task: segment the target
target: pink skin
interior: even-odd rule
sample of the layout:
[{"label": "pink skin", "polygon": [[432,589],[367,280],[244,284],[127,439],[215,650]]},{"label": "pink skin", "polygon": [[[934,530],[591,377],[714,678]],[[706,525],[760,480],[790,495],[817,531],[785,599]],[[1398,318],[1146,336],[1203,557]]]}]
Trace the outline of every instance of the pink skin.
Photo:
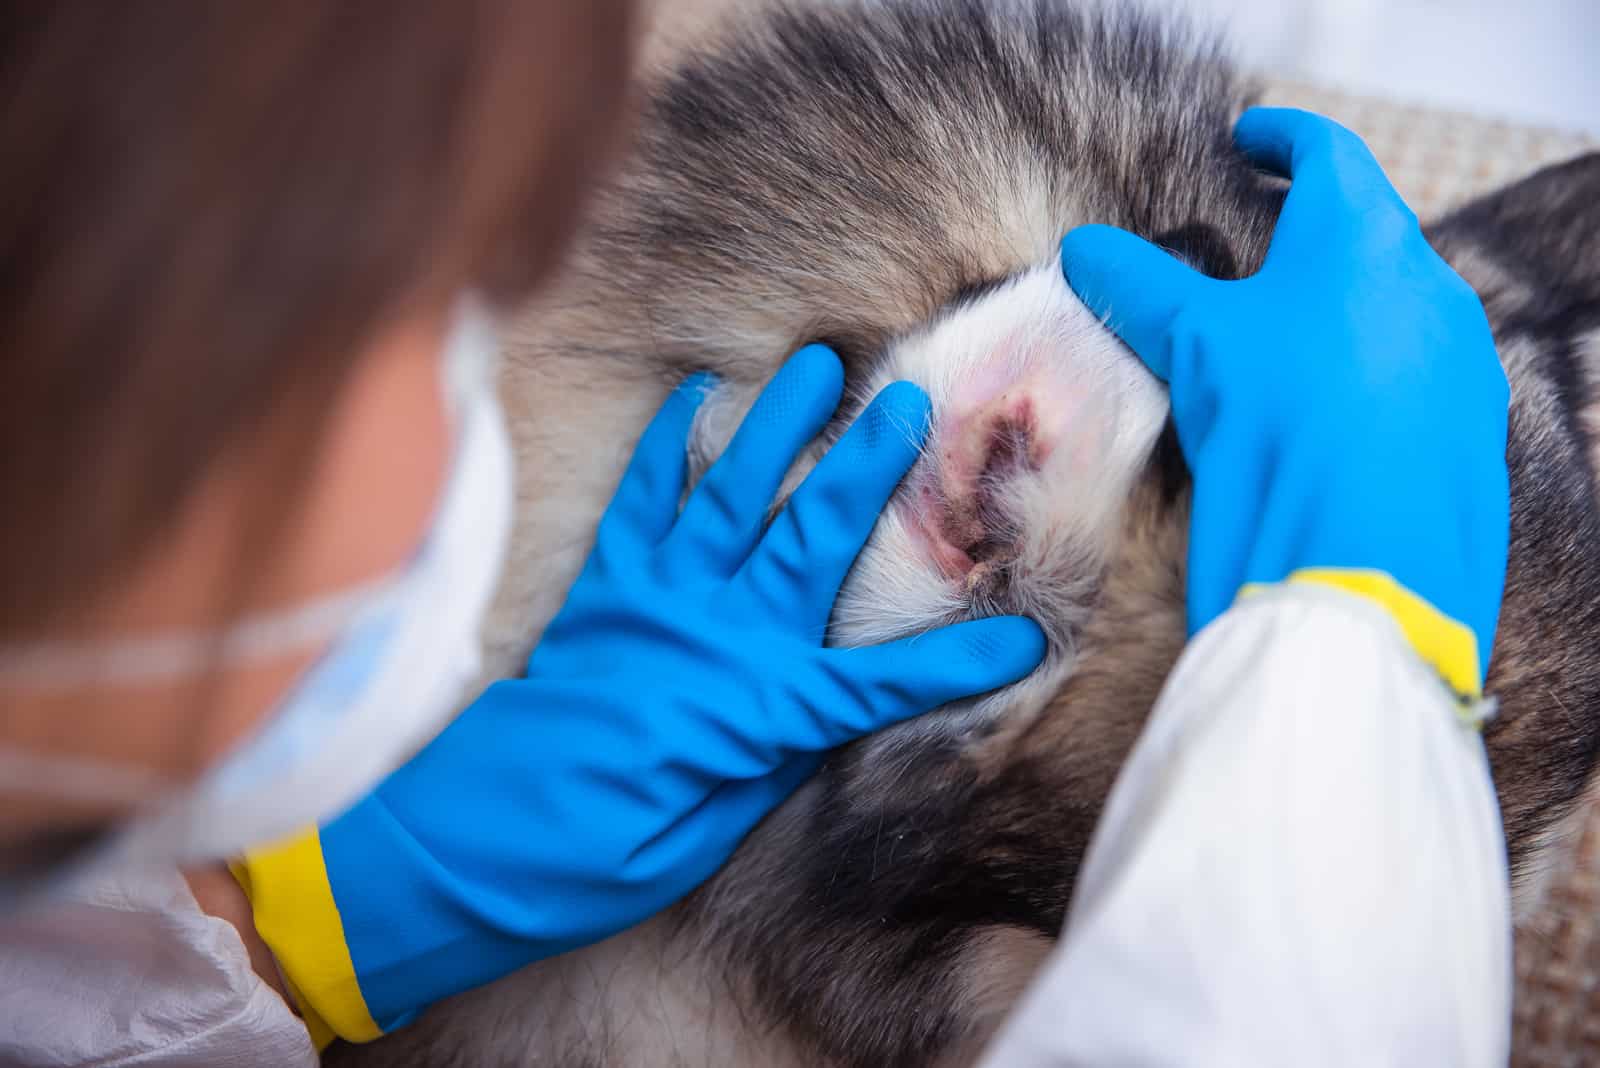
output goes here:
[{"label": "pink skin", "polygon": [[[1076,345],[1102,346],[1085,311],[1065,301],[1057,309],[1047,305],[1003,330],[970,361],[961,335],[923,340],[932,351],[904,354],[885,369],[915,379],[918,366],[945,358],[960,360],[959,379],[929,386],[936,399],[935,422],[922,457],[893,506],[920,558],[955,591],[973,594],[1011,586],[1019,554],[1031,547],[1020,543],[1024,522],[1047,527],[1074,507],[1069,494],[1097,492],[1101,473],[1118,470],[1111,451],[1119,444],[1119,412],[1127,391],[1136,384],[1101,351],[1073,352]],[[1016,479],[1048,480],[1050,494],[1030,492],[1037,487]],[[1026,532],[1048,538],[1049,528]]]},{"label": "pink skin", "polygon": [[1011,383],[996,391],[980,390],[975,402],[941,419],[930,444],[935,463],[922,465],[913,477],[909,506],[912,534],[942,575],[957,582],[973,581],[985,557],[1005,551],[996,528],[1003,516],[997,513],[991,489],[996,481],[1040,471],[1055,448],[1055,434],[1043,432],[1035,400],[1036,384],[1025,380]]}]

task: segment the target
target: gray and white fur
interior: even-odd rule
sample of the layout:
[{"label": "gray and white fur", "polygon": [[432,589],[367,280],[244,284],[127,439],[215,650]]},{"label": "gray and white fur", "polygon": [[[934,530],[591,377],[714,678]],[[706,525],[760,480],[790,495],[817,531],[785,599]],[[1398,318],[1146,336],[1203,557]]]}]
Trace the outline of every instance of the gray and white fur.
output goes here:
[{"label": "gray and white fur", "polygon": [[[725,384],[700,418],[691,454],[698,474],[719,451],[760,386],[795,347],[823,339],[843,355],[851,394],[831,431],[792,472],[791,486],[875,389],[897,377],[928,389],[937,417],[925,454],[879,525],[837,604],[832,641],[876,642],[952,620],[1014,610],[1037,617],[1050,635],[1049,660],[1031,679],[988,699],[954,706],[845,749],[762,826],[711,883],[663,916],[592,948],[548,961],[438,1006],[393,1038],[330,1055],[330,1063],[453,1066],[880,1068],[969,1064],[1057,935],[1102,800],[1184,641],[1183,574],[1188,484],[1159,386],[1062,283],[1055,259],[1059,236],[1082,222],[1112,223],[1148,237],[1217,277],[1245,276],[1261,263],[1285,186],[1256,172],[1231,146],[1230,125],[1254,92],[1211,43],[1160,19],[1061,0],[844,0],[763,6],[714,33],[647,85],[633,151],[605,193],[559,285],[532,309],[510,339],[503,387],[519,452],[521,510],[504,588],[486,636],[495,670],[514,673],[575,576],[637,434],[674,383],[692,369],[714,370]],[[1545,171],[1435,223],[1428,234],[1484,298],[1514,390],[1509,458],[1514,498],[1511,567],[1489,685],[1501,708],[1487,735],[1522,900],[1589,781],[1600,739],[1600,535],[1595,476],[1600,440],[1600,155]]]}]

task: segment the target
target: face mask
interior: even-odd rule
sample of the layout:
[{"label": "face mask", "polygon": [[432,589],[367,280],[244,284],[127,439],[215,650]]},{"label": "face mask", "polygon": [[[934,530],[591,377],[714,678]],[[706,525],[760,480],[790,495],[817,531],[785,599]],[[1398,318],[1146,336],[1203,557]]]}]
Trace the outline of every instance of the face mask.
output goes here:
[{"label": "face mask", "polygon": [[181,635],[93,648],[35,648],[0,654],[0,681],[45,681],[86,674],[111,682],[176,676],[271,656],[333,640],[331,646],[259,728],[190,787],[174,790],[126,768],[50,758],[0,747],[0,788],[65,798],[140,802],[140,815],[114,836],[63,862],[54,860],[24,873],[0,871],[0,909],[39,889],[99,871],[134,864],[170,865],[231,856],[336,815],[422,746],[448,722],[479,668],[478,627],[495,588],[511,521],[513,461],[491,373],[498,342],[486,313],[471,300],[463,302],[446,346],[444,369],[457,427],[455,453],[433,524],[414,560],[388,579],[314,602],[290,613],[241,623],[221,635]]}]

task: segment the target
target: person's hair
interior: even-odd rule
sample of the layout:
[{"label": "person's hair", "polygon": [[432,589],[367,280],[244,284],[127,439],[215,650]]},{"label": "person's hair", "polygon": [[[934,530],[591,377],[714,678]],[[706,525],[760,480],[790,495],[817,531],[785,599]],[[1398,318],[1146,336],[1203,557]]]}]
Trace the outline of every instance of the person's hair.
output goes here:
[{"label": "person's hair", "polygon": [[[374,0],[281,4],[172,0],[151,3],[56,0],[5,6],[0,23],[0,314],[6,333],[0,387],[0,642],[62,622],[158,542],[212,464],[287,409],[311,439],[365,342],[395,312],[474,286],[507,303],[525,294],[555,261],[573,225],[580,192],[613,144],[633,35],[627,0]],[[285,463],[263,500],[280,512],[302,472]]]}]

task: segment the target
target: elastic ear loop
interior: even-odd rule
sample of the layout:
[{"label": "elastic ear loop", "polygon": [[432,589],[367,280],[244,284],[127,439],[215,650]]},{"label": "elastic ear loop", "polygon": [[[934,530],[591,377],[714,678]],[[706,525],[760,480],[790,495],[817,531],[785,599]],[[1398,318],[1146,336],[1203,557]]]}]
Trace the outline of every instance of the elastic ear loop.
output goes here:
[{"label": "elastic ear loop", "polygon": [[0,648],[0,693],[60,690],[88,686],[140,684],[190,676],[223,664],[269,659],[331,641],[357,617],[396,595],[405,571],[403,567],[379,579],[330,594],[277,614],[243,621],[220,632],[173,631],[148,637],[101,641],[32,643]]},{"label": "elastic ear loop", "polygon": [[140,805],[173,790],[177,784],[148,769],[30,751],[0,742],[0,788],[9,792],[109,805]]}]

